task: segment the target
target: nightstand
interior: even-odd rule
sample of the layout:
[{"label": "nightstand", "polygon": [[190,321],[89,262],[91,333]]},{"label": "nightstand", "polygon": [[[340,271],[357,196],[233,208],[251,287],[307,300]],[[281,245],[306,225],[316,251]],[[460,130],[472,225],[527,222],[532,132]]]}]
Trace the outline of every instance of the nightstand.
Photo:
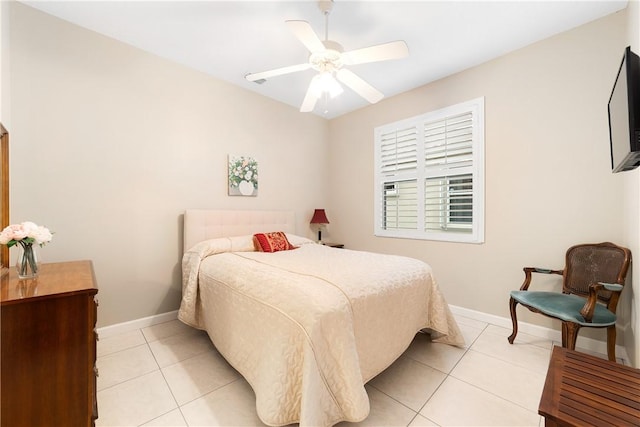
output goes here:
[{"label": "nightstand", "polygon": [[344,244],[334,243],[326,242],[324,242],[321,244],[332,247],[333,248],[344,248]]}]

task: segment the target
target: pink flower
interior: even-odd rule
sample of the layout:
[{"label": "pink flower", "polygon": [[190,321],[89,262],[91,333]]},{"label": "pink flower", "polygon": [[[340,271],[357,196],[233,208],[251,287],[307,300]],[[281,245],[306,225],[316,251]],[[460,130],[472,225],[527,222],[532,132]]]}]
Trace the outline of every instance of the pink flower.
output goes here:
[{"label": "pink flower", "polygon": [[7,227],[0,232],[0,244],[4,244],[10,247],[24,240],[26,243],[30,244],[34,242],[42,246],[52,240],[52,233],[46,228],[38,225],[32,222],[27,221],[20,224],[14,224]]},{"label": "pink flower", "polygon": [[12,238],[7,230],[7,232],[4,232],[9,228],[7,227],[1,232],[0,233],[0,244],[6,245]]},{"label": "pink flower", "polygon": [[30,236],[34,238],[36,243],[42,246],[46,243],[50,242],[52,239],[52,233],[46,228],[42,226],[37,226],[36,230],[34,230]]}]

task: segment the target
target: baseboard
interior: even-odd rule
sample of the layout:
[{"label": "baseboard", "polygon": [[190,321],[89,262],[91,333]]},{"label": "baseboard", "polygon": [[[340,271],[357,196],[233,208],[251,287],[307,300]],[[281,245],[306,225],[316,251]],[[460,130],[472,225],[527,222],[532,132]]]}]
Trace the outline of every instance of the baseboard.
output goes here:
[{"label": "baseboard", "polygon": [[[128,332],[177,319],[178,310],[170,312],[164,313],[130,321],[104,327],[98,329],[99,336],[103,338]],[[509,329],[513,328],[512,327],[511,319],[481,312],[457,306],[450,305],[451,313]],[[561,341],[561,335],[560,331],[524,322],[519,322],[519,332],[521,332],[560,343]],[[593,352],[603,354],[607,354],[606,342],[592,339],[591,338],[578,336],[577,347]],[[628,364],[629,359],[624,346],[616,345],[616,354],[617,358],[622,359]]]},{"label": "baseboard", "polygon": [[104,338],[129,332],[157,324],[166,322],[177,319],[178,310],[165,313],[163,313],[143,318],[103,327],[97,329],[100,338]]},{"label": "baseboard", "polygon": [[[450,305],[451,312],[455,314],[509,329],[513,329],[511,319],[481,312],[461,307]],[[542,338],[557,342],[559,346],[562,340],[560,331],[524,322],[518,321],[518,331]],[[607,354],[607,349],[606,342],[597,340],[579,335],[577,340],[576,347],[592,352],[603,354]],[[629,359],[624,346],[616,345],[616,358],[624,360],[625,364],[628,364]]]}]

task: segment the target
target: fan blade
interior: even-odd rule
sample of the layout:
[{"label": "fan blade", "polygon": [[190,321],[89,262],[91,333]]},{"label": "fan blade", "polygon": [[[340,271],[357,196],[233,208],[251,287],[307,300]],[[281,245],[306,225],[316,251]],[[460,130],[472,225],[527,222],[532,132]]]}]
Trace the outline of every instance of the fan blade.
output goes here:
[{"label": "fan blade", "polygon": [[409,53],[407,44],[403,41],[395,41],[387,43],[350,51],[343,53],[343,60],[345,64],[350,65],[359,64],[378,61],[382,61],[396,59],[400,59],[406,57]]},{"label": "fan blade", "polygon": [[311,82],[307,91],[304,99],[302,104],[300,108],[300,112],[312,112],[318,99],[318,92],[314,89],[315,76]]},{"label": "fan blade", "polygon": [[304,63],[302,64],[294,65],[271,70],[257,73],[251,73],[246,75],[245,78],[249,81],[253,82],[262,79],[266,79],[277,76],[290,73],[301,71],[308,69],[312,66],[308,63]]},{"label": "fan blade", "polygon": [[337,79],[344,84],[371,103],[374,104],[384,98],[383,94],[361,78],[354,73],[347,69],[343,68],[336,73]]},{"label": "fan blade", "polygon": [[290,20],[285,22],[294,34],[306,47],[311,53],[320,52],[325,50],[325,46],[313,30],[308,22],[296,20]]}]

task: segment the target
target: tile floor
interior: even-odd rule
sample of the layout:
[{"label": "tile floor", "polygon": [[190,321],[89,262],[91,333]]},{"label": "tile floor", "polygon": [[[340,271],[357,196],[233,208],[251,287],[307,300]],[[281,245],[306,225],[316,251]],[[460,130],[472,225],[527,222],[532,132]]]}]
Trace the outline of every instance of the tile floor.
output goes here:
[{"label": "tile floor", "polygon": [[[366,387],[371,403],[370,417],[360,423],[339,423],[339,427],[355,425],[372,426],[543,426],[545,421],[536,413],[553,343],[520,332],[514,345],[509,345],[506,338],[511,331],[497,326],[458,316],[456,317],[468,344],[464,349],[431,342],[427,335],[418,334],[409,348],[392,366],[372,380]],[[99,340],[98,345],[98,388],[99,426],[263,426],[256,414],[254,394],[247,383],[219,354],[205,333],[189,327],[176,320]]]}]

